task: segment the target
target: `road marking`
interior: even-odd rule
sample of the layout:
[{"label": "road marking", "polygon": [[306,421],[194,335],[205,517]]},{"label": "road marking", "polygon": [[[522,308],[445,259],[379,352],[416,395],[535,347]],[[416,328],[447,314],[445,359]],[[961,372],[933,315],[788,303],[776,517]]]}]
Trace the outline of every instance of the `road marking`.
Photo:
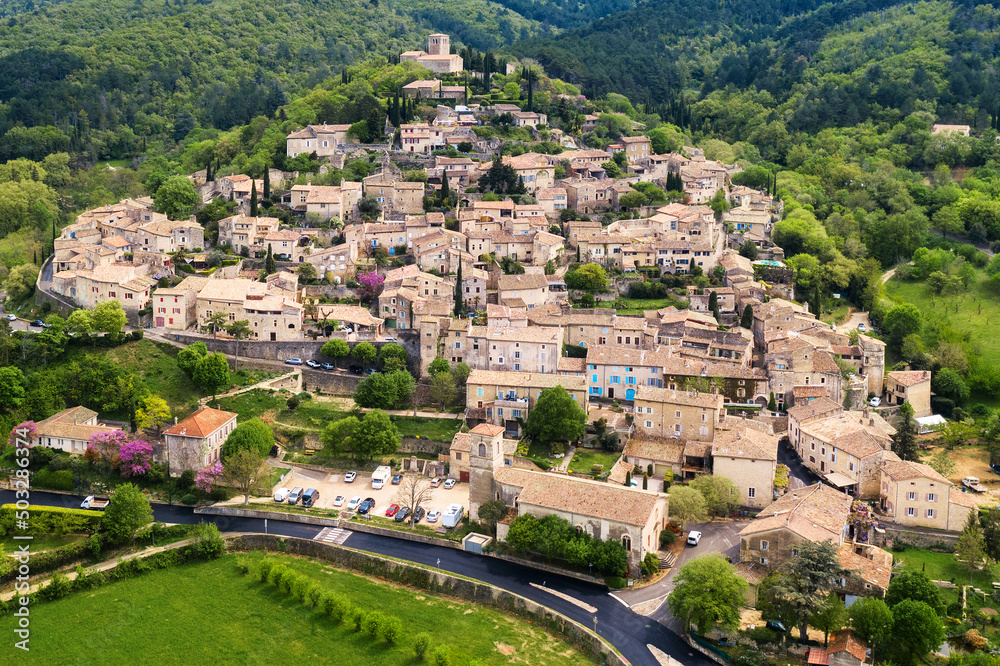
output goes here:
[{"label": "road marking", "polygon": [[313,539],[327,543],[338,544],[343,544],[351,534],[351,531],[341,528],[332,528],[328,527],[321,530]]},{"label": "road marking", "polygon": [[625,601],[613,593],[609,593],[609,597],[610,596],[618,601],[624,606],[627,608],[631,608],[630,604]]},{"label": "road marking", "polygon": [[723,540],[727,547],[728,548],[733,546],[732,542],[728,539],[730,538],[723,536]]},{"label": "road marking", "polygon": [[531,586],[537,589],[547,592],[573,604],[590,613],[596,613],[598,609],[588,604],[569,595],[551,588],[534,583],[530,583]]},{"label": "road marking", "polygon": [[670,594],[668,593],[658,597],[630,606],[632,611],[640,615],[651,616],[661,607]]},{"label": "road marking", "polygon": [[678,660],[674,659],[658,648],[648,643],[647,647],[656,660],[663,666],[672,666],[682,664]]}]

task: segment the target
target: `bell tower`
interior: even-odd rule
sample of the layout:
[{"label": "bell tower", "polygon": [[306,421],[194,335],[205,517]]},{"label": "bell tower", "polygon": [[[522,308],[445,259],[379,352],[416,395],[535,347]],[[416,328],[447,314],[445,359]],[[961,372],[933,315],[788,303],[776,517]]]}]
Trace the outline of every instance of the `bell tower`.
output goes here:
[{"label": "bell tower", "polygon": [[478,520],[478,509],[482,504],[495,498],[494,482],[494,473],[504,465],[503,450],[503,427],[487,423],[483,423],[470,430],[470,439],[471,447],[469,460],[470,474],[470,517],[474,520]]},{"label": "bell tower", "polygon": [[431,34],[428,39],[428,54],[433,56],[436,55],[450,55],[450,37],[445,34]]}]

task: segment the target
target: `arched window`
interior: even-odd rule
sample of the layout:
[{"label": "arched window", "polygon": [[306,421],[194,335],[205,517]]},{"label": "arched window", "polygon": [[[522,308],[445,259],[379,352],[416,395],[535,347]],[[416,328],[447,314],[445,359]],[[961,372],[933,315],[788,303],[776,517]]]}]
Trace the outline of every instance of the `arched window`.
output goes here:
[{"label": "arched window", "polygon": [[486,457],[486,449],[485,444],[481,443],[479,445],[479,456],[482,457]]},{"label": "arched window", "polygon": [[623,535],[621,538],[621,542],[623,546],[627,551],[631,551],[632,546],[631,537],[628,535]]}]

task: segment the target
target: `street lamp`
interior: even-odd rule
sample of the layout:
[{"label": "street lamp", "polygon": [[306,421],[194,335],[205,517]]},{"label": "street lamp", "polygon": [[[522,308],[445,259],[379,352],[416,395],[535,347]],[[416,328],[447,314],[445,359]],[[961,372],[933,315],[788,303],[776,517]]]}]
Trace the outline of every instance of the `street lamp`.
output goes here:
[{"label": "street lamp", "polygon": [[590,569],[590,575],[592,578],[592,569],[593,565],[594,564],[590,563],[588,565]]},{"label": "street lamp", "polygon": [[440,573],[440,558],[437,558],[436,563],[436,565]]}]

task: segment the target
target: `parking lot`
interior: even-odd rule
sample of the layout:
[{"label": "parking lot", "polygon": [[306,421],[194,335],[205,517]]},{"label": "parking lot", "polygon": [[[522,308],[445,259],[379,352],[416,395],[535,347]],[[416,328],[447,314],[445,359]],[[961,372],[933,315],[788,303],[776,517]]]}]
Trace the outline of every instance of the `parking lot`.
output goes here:
[{"label": "parking lot", "polygon": [[[314,488],[320,492],[320,498],[315,506],[322,508],[337,508],[343,512],[352,497],[358,496],[364,499],[370,497],[376,499],[376,506],[371,515],[384,517],[386,508],[393,503],[404,504],[397,496],[401,486],[388,483],[380,490],[373,490],[370,472],[359,473],[353,483],[345,483],[343,473],[329,473],[317,470],[308,470],[295,468],[285,482],[275,488],[281,487],[290,489],[300,485],[303,489]],[[422,505],[428,512],[435,509],[443,512],[448,505],[455,503],[461,504],[467,511],[469,506],[469,487],[467,483],[458,483],[451,489],[445,489],[443,483],[439,487],[431,489],[431,499]],[[334,507],[334,499],[339,495],[346,497],[342,507]]]}]

